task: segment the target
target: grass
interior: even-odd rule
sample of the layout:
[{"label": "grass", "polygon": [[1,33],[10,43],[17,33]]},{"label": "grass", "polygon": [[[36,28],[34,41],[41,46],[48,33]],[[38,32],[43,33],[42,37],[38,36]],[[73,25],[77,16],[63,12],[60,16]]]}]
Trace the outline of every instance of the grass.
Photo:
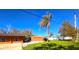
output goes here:
[{"label": "grass", "polygon": [[29,46],[23,47],[23,50],[61,50],[62,47],[64,50],[75,50],[73,49],[78,50],[79,50],[79,43],[75,43],[71,41],[63,41],[55,40],[51,40],[53,41],[45,42],[38,43],[32,44],[27,45]]},{"label": "grass", "polygon": [[23,50],[31,50],[35,47],[42,46],[40,45],[47,42],[41,42],[41,43],[29,44],[28,46],[24,47],[23,46]]},{"label": "grass", "polygon": [[53,41],[49,41],[52,43],[56,43],[58,45],[67,46],[75,44],[71,41],[63,41],[55,40]]}]

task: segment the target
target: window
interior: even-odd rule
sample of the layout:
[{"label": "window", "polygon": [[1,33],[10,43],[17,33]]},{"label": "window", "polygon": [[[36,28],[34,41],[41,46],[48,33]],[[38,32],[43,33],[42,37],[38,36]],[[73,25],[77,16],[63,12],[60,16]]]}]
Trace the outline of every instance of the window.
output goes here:
[{"label": "window", "polygon": [[14,41],[18,41],[18,38],[14,38]]},{"label": "window", "polygon": [[0,38],[0,42],[5,42],[7,40],[4,38]]}]

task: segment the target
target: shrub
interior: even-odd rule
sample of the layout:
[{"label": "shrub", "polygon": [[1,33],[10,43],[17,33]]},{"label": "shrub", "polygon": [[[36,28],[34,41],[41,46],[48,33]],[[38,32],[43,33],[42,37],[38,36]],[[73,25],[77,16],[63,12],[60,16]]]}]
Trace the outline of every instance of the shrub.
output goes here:
[{"label": "shrub", "polygon": [[65,49],[65,47],[61,45],[60,44],[57,48],[60,50]]},{"label": "shrub", "polygon": [[23,42],[30,42],[31,41],[31,37],[26,37]]},{"label": "shrub", "polygon": [[74,49],[74,45],[71,45],[66,48],[69,50],[73,50]]},{"label": "shrub", "polygon": [[48,37],[47,39],[46,37],[42,40],[47,41],[48,41]]}]

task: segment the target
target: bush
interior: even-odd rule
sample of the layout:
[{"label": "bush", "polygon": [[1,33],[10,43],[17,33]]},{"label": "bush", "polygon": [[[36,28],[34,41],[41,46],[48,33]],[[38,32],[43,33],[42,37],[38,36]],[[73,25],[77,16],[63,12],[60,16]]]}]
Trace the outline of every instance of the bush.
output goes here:
[{"label": "bush", "polygon": [[73,50],[74,49],[74,45],[71,45],[67,47],[67,50]]},{"label": "bush", "polygon": [[60,45],[56,48],[58,48],[58,50],[64,50],[65,48],[65,46]]},{"label": "bush", "polygon": [[42,40],[47,41],[48,41],[48,38],[45,38]]},{"label": "bush", "polygon": [[26,37],[23,42],[30,42],[31,41],[31,37]]}]

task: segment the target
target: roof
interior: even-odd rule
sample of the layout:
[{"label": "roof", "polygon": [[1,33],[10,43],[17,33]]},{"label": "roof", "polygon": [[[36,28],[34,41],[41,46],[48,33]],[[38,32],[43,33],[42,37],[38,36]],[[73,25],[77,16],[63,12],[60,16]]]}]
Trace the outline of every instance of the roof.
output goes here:
[{"label": "roof", "polygon": [[33,36],[31,37],[36,37],[43,38],[43,36]]},{"label": "roof", "polygon": [[0,36],[23,36],[25,35],[17,34],[0,34]]}]

